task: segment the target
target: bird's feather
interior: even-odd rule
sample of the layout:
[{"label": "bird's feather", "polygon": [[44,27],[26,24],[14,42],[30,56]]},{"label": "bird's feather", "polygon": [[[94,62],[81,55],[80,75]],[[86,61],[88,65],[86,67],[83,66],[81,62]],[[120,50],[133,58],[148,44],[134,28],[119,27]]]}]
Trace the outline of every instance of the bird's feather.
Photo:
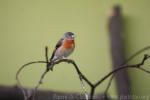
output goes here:
[{"label": "bird's feather", "polygon": [[54,50],[50,59],[51,62],[53,58],[54,58],[56,50],[62,45],[64,39],[62,37],[57,43]]}]

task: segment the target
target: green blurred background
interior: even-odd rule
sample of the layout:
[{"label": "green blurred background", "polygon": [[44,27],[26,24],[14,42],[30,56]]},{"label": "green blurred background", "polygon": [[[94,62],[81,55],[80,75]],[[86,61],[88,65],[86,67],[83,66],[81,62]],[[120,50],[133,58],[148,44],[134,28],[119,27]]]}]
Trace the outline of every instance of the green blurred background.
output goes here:
[{"label": "green blurred background", "polygon": [[[44,60],[44,50],[45,46],[49,46],[49,56],[50,56],[55,45],[58,40],[62,36],[64,32],[70,31],[76,33],[76,48],[73,54],[68,58],[74,59],[79,66],[82,72],[94,83],[108,73],[111,69],[112,62],[111,61],[108,26],[108,19],[110,10],[114,5],[119,4],[122,8],[124,20],[125,45],[126,57],[128,57],[136,51],[145,46],[150,45],[150,0],[0,0],[0,85],[16,85],[15,74],[19,67],[27,62],[39,60]],[[44,80],[44,84],[39,88],[49,90],[73,92],[81,92],[80,82],[76,73],[72,66],[72,65],[61,63],[55,67],[54,71],[48,73]],[[132,94],[139,95],[150,95],[150,90],[149,86],[150,82],[150,75],[137,70],[130,70],[129,72],[131,80],[132,90],[131,88]],[[41,64],[36,64],[30,66],[24,70],[20,76],[24,87],[34,87],[38,81],[42,73],[45,69],[45,65]],[[97,88],[96,93],[103,92],[106,86],[108,81],[106,81]],[[116,88],[114,81],[109,92],[112,96],[116,94]],[[129,63],[136,63],[141,60],[142,55],[141,55]],[[146,63],[146,68],[150,69],[149,67],[150,63]]]}]

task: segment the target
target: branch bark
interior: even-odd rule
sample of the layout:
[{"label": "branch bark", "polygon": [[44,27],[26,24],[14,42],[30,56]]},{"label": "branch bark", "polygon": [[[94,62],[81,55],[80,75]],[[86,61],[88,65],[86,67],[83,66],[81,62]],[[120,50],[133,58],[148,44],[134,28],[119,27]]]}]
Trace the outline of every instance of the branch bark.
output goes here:
[{"label": "branch bark", "polygon": [[[78,75],[81,82],[82,82],[83,79],[88,85],[89,85],[91,89],[90,94],[90,100],[93,100],[94,98],[96,88],[104,81],[108,78],[115,73],[116,73],[122,70],[129,68],[134,68],[135,70],[135,68],[145,72],[149,74],[150,74],[150,71],[147,70],[141,67],[145,62],[145,61],[149,59],[150,57],[149,55],[144,55],[144,57],[141,62],[136,64],[130,65],[123,65],[118,67],[112,71],[110,72],[101,79],[94,84],[89,80],[88,79],[80,70],[78,66],[75,62],[74,60],[68,59],[61,59],[54,62],[53,65],[54,66],[63,62],[70,64],[72,64],[76,71]],[[16,80],[17,78],[18,83],[20,83],[19,79],[19,77],[18,79],[19,74],[24,67],[25,69],[25,66],[36,63],[49,63],[51,62],[39,61],[37,62],[33,62],[26,64],[19,69],[16,75]],[[47,72],[49,72],[49,69],[48,71],[46,67],[46,70],[42,75],[39,81],[39,82],[35,88],[34,94],[36,93],[38,88],[40,85],[41,83],[42,85],[42,81]],[[19,84],[19,87],[21,87],[22,92],[25,93],[23,88],[22,88],[21,84]],[[27,99],[30,97],[27,97],[29,96],[24,95]],[[30,96],[34,96],[36,95],[32,95]],[[48,54],[47,52],[46,54]]]},{"label": "branch bark", "polygon": [[[130,63],[128,62],[134,59],[134,58],[145,51],[149,50],[150,48],[150,46],[147,46],[139,50],[133,54],[127,59],[126,59],[124,63],[122,63],[122,65]],[[110,79],[104,93],[105,95],[106,96],[107,96],[109,88],[110,88],[112,81],[115,75],[116,74],[113,74]],[[144,71],[144,70],[143,69],[143,71]]]}]

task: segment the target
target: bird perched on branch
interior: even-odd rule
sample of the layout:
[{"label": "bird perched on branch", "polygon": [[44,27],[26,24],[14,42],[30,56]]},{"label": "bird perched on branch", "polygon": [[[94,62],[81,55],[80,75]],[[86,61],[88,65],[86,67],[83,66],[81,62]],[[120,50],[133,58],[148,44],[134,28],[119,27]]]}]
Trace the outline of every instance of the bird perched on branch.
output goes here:
[{"label": "bird perched on branch", "polygon": [[74,51],[75,45],[74,39],[75,37],[74,33],[70,32],[66,32],[63,36],[58,42],[56,45],[54,50],[50,59],[50,62],[47,67],[52,70],[53,68],[53,63],[58,60],[63,59],[67,57]]}]

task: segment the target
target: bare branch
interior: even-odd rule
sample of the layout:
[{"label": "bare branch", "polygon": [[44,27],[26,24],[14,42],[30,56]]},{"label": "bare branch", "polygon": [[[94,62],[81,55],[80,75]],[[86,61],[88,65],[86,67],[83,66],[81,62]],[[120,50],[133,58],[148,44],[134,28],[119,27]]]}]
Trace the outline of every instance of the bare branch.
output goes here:
[{"label": "bare branch", "polygon": [[48,72],[49,70],[46,69],[42,75],[38,83],[34,89],[32,100],[34,100],[37,90],[39,87],[43,82],[43,80],[45,76]]},{"label": "bare branch", "polygon": [[[82,83],[83,83],[83,80],[89,85],[91,89],[90,94],[90,100],[92,100],[95,93],[95,90],[101,83],[112,75],[116,73],[121,70],[128,68],[135,68],[143,71],[150,74],[150,71],[147,70],[141,67],[145,62],[145,61],[149,59],[150,57],[149,55],[144,55],[144,57],[140,63],[132,65],[123,65],[117,68],[110,72],[97,82],[94,84],[89,80],[88,80],[86,76],[82,73],[77,65],[74,60],[68,59],[61,59],[56,61],[52,63],[50,62],[48,62],[48,49],[46,46],[45,51],[46,52],[45,55],[46,61],[37,61],[28,63],[24,65],[18,70],[16,75],[16,79],[19,84],[20,88],[22,91],[26,100],[28,97],[25,93],[24,89],[23,89],[19,80],[19,76],[18,78],[20,72],[27,66],[31,64],[40,63],[46,63],[48,65],[50,63],[55,67],[55,65],[59,64],[63,62],[67,63],[72,64],[74,68],[75,68],[81,82]],[[40,79],[34,90],[33,97],[34,100],[34,97],[39,86],[41,85],[44,78],[46,74],[50,69],[46,69],[44,73],[42,74]],[[84,88],[85,96],[87,97],[87,94]],[[83,86],[84,84],[81,84],[83,89],[84,87],[85,89],[85,86]],[[109,85],[110,87],[111,82],[110,81]],[[109,86],[106,91],[107,93]],[[133,59],[135,57],[134,55]],[[113,79],[112,77],[111,81]]]},{"label": "bare branch", "polygon": [[140,63],[132,65],[123,65],[119,67],[118,68],[113,70],[113,71],[110,72],[100,80],[94,85],[96,87],[100,84],[111,75],[114,73],[118,72],[120,70],[127,68],[135,68],[139,69],[139,66],[140,68],[149,57],[150,59],[150,56],[148,55],[144,55],[144,57]]},{"label": "bare branch", "polygon": [[[124,65],[128,63],[130,61],[136,57],[140,54],[144,52],[145,51],[149,50],[150,48],[150,46],[147,46],[143,48],[133,54],[127,59],[125,61],[122,65]],[[111,85],[113,79],[115,75],[115,72],[111,77],[105,90],[104,94],[106,95]],[[144,70],[146,69],[140,68],[142,70],[146,72],[148,72]]]},{"label": "bare branch", "polygon": [[139,69],[149,74],[150,74],[150,71],[145,69],[141,67],[139,67]]},{"label": "bare branch", "polygon": [[80,79],[82,78],[85,82],[88,82],[86,83],[92,87],[93,87],[92,81],[91,83],[85,76],[79,69],[79,68],[75,62],[73,60],[69,59],[61,59],[53,63],[53,66],[55,66],[55,65],[63,62],[70,63],[73,65],[76,70],[78,74]]},{"label": "bare branch", "polygon": [[47,64],[46,66],[48,70],[48,61],[49,63],[48,57],[49,59],[48,54],[48,47],[46,45],[45,50],[45,57]]},{"label": "bare branch", "polygon": [[35,62],[30,62],[26,64],[25,64],[19,68],[19,69],[16,74],[16,79],[18,87],[20,88],[23,94],[24,98],[24,100],[27,100],[28,97],[24,89],[21,84],[19,77],[19,75],[23,69],[27,67],[28,65],[40,63],[48,63],[44,61],[33,61]]},{"label": "bare branch", "polygon": [[[58,60],[51,64],[54,64],[51,66],[55,66],[55,65],[63,62],[70,63],[74,66],[79,76],[80,81],[83,83],[82,80],[83,80],[88,84],[93,87],[93,85],[82,73],[79,69],[77,65],[73,60],[69,59],[62,59]],[[34,90],[33,99],[34,100],[35,95],[37,90],[42,83],[42,81],[44,78],[44,77],[49,70],[45,70],[45,71],[42,75],[39,81]],[[86,92],[86,96],[87,98],[87,94]],[[82,83],[82,85],[83,85],[83,84]]]}]

